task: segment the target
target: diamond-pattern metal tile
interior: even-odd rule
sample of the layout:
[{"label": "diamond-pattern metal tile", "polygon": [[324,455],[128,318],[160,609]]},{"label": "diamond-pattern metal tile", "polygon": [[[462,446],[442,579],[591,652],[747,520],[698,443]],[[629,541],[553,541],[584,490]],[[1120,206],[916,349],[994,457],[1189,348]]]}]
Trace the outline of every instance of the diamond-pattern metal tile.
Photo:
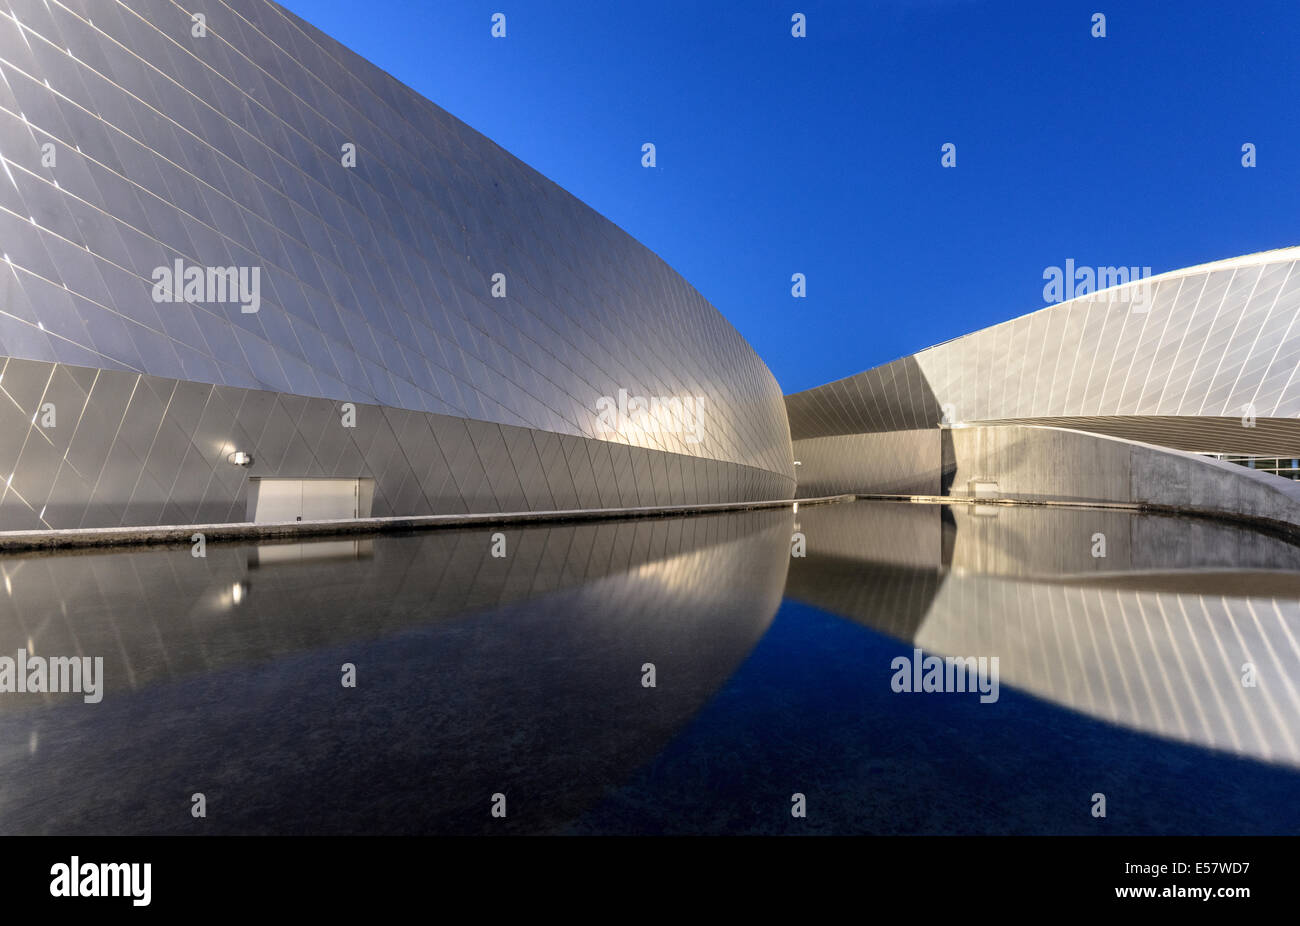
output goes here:
[{"label": "diamond-pattern metal tile", "polygon": [[[1146,300],[1139,300],[1134,285],[1086,295],[956,339],[849,378],[786,397],[793,440],[935,428],[949,407],[958,422],[1039,423],[1078,428],[1190,450],[1284,455],[1300,450],[1300,377],[1295,376],[1300,352],[1300,327],[1293,323],[1300,310],[1300,248],[1287,248],[1168,273],[1144,283]],[[1259,424],[1258,429],[1240,426],[1248,412]]]},{"label": "diamond-pattern metal tile", "polygon": [[[728,498],[727,490],[788,498],[794,488],[785,405],[772,375],[735,330],[695,290],[621,230],[481,136],[308,24],[267,0],[196,0],[182,7],[164,0],[0,0],[0,251],[0,356],[72,378],[90,397],[77,412],[59,386],[60,431],[37,440],[0,410],[3,477],[21,486],[0,529],[30,522],[44,503],[58,508],[60,525],[81,505],[83,524],[243,510],[237,495],[248,473],[227,473],[226,444],[252,450],[262,466],[296,474],[365,473],[376,479],[377,506],[481,510],[600,503],[613,505]],[[598,429],[596,402],[625,388],[633,395],[704,396],[708,408],[703,441],[626,426],[611,434]],[[245,314],[235,302],[153,302],[153,272],[180,259],[185,265],[259,267],[261,309]],[[753,470],[754,479],[675,482],[661,452]],[[603,445],[575,474],[575,453],[555,451],[547,432]],[[372,421],[345,435],[328,423],[341,402],[354,402]],[[29,420],[33,409],[18,365],[0,386]],[[507,274],[508,297],[491,296],[492,274]],[[193,12],[207,16],[208,36],[190,35]],[[358,146],[355,169],[340,163],[343,143]],[[94,370],[127,374],[101,386]],[[482,422],[452,426],[436,412]],[[42,161],[45,143],[57,153],[53,167]]]}]

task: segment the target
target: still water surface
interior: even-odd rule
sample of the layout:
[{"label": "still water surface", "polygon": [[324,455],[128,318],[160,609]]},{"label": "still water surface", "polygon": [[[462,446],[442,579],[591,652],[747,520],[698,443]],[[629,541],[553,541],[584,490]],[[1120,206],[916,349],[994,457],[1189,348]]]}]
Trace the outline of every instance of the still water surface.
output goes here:
[{"label": "still water surface", "polygon": [[[197,559],[188,548],[0,558],[0,654],[103,657],[104,695],[95,705],[74,694],[0,693],[0,833],[1300,833],[1300,547],[1249,531],[1207,522],[1099,511],[857,502],[800,509],[505,530],[506,557],[492,557],[491,529],[296,544],[212,545]],[[998,658],[997,700],[976,693],[895,692],[896,666],[922,654]],[[807,817],[791,816],[793,794],[805,795]],[[193,794],[204,794],[207,817],[191,815]],[[806,557],[791,556],[794,533],[806,537]],[[493,794],[505,795],[505,817],[492,817]],[[355,688],[342,685],[344,663],[355,667]],[[1095,794],[1105,794],[1106,817],[1094,817]]]}]

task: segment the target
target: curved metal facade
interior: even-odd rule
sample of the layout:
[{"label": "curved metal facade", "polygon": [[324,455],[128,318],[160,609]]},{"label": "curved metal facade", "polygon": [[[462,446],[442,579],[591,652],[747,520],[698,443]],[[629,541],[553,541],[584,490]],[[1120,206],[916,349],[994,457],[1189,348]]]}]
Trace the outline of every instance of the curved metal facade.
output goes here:
[{"label": "curved metal facade", "polygon": [[[767,367],[722,316],[654,254],[569,194],[408,88],[275,4],[255,0],[0,0],[0,243],[0,356],[5,357],[2,477],[12,473],[0,507],[0,529],[238,519],[240,490],[248,474],[356,475],[376,478],[375,515],[577,506],[596,497],[660,504],[790,497],[793,474],[784,401]],[[156,301],[157,272],[181,268],[258,268],[259,308],[207,292]],[[633,397],[704,400],[688,425],[601,418],[601,402],[622,390]],[[328,420],[345,401],[371,413],[374,434],[332,433]],[[61,384],[69,397],[54,428],[40,425],[46,392]],[[250,472],[225,469],[229,450],[252,452]],[[464,441],[472,448],[471,476],[455,471]],[[587,462],[571,463],[579,443]]]},{"label": "curved metal facade", "polygon": [[1289,529],[1299,525],[1297,483],[1211,460],[1196,453],[1272,457],[1276,469],[1300,456],[1300,325],[1300,248],[1288,248],[1202,265],[1095,292],[959,338],[849,378],[786,397],[796,457],[800,460],[800,496],[840,493],[975,496],[1028,500],[1106,501],[1253,519]]},{"label": "curved metal facade", "polygon": [[1190,450],[1280,454],[1300,450],[1300,377],[1300,325],[1293,324],[1300,310],[1300,248],[1288,248],[1185,269],[1073,299],[930,348],[915,355],[787,398],[793,439],[938,427],[946,414],[950,423],[1035,423],[1071,427]]}]

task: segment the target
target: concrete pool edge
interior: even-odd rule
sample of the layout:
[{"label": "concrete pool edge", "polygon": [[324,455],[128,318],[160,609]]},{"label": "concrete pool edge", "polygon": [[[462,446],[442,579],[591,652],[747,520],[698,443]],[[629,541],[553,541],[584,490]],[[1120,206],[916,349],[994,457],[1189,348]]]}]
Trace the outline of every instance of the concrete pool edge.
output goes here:
[{"label": "concrete pool edge", "polygon": [[1058,508],[1126,511],[1135,513],[1200,519],[1238,525],[1272,535],[1300,545],[1300,525],[1285,521],[1242,512],[1143,502],[1110,502],[1102,500],[1002,497],[977,498],[969,495],[901,495],[866,493],[857,493],[853,498],[866,501],[887,501],[917,504],[1017,507],[1049,507]]},{"label": "concrete pool edge", "polygon": [[409,516],[264,523],[244,522],[0,532],[0,553],[183,544],[193,543],[195,534],[202,534],[205,542],[211,543],[390,533],[406,531],[653,518],[758,510],[850,502],[858,499],[853,493],[812,498],[646,507]]}]

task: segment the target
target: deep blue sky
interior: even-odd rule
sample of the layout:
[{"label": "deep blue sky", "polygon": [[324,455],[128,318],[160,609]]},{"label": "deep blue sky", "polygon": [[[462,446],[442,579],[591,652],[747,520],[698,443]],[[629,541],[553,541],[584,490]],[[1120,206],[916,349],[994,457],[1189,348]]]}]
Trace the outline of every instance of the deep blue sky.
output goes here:
[{"label": "deep blue sky", "polygon": [[[1043,306],[1043,268],[1063,264],[1150,266],[1154,273],[1300,241],[1300,2],[1009,0],[753,0],[749,2],[547,0],[280,0],[285,4],[557,182],[657,252],[728,317],[766,361],[787,393],[821,384]],[[789,36],[793,11],[808,14],[808,38]],[[790,274],[808,276],[808,298],[790,297]],[[490,38],[490,16],[507,14],[508,38]],[[639,166],[645,140],[658,145],[658,168]],[[1091,38],[1091,14],[1107,13],[1107,38]],[[940,168],[940,146],[957,144],[957,168]],[[1245,141],[1259,149],[1256,169],[1239,164]]]}]

